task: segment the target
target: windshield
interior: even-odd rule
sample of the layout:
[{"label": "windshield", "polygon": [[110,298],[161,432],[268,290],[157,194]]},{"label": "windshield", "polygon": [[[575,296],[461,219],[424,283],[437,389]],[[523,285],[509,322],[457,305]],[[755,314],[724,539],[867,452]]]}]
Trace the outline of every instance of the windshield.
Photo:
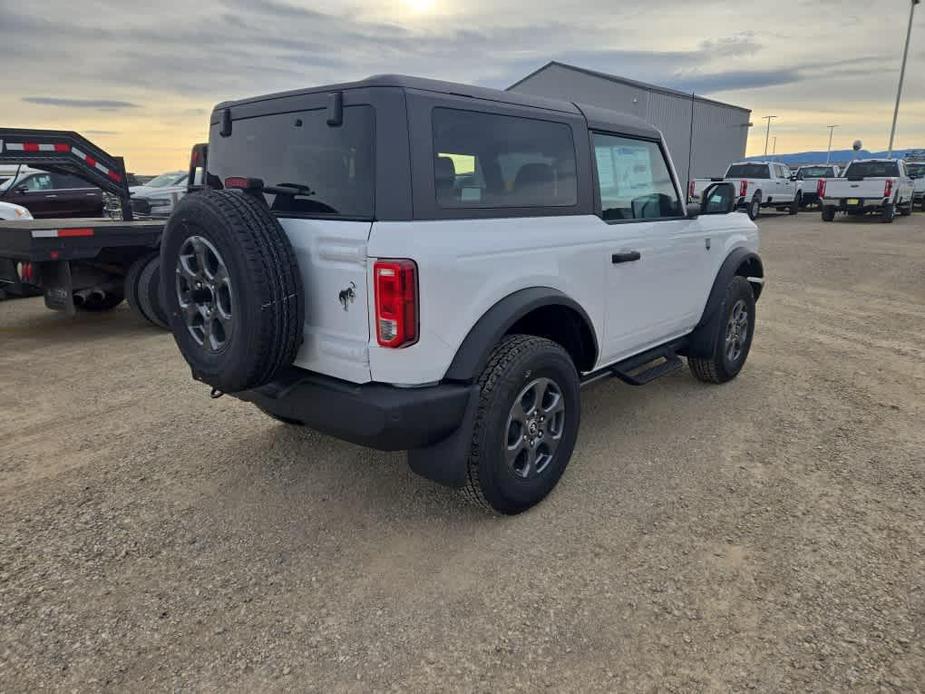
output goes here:
[{"label": "windshield", "polygon": [[798,178],[811,178],[834,177],[834,171],[832,167],[820,166],[811,166],[809,167],[801,167],[798,173]]},{"label": "windshield", "polygon": [[864,162],[854,162],[850,164],[845,172],[844,177],[849,178],[884,177],[894,177],[899,175],[898,164],[896,161],[866,161]]},{"label": "windshield", "polygon": [[911,175],[919,177],[925,176],[925,161],[920,163],[907,163],[907,172]]},{"label": "windshield", "polygon": [[375,112],[371,106],[357,105],[343,108],[343,123],[336,127],[329,126],[327,109],[261,116],[236,120],[230,137],[219,137],[217,125],[213,127],[210,139],[208,176],[222,182],[232,176],[262,180],[267,201],[273,211],[285,216],[334,216],[355,219],[371,219],[374,212],[374,163]]},{"label": "windshield", "polygon": [[143,184],[145,187],[156,188],[179,185],[187,174],[186,172],[181,171],[177,172],[164,173]]},{"label": "windshield", "polygon": [[766,179],[770,178],[769,166],[765,164],[734,164],[729,167],[726,174],[726,178],[741,178]]}]

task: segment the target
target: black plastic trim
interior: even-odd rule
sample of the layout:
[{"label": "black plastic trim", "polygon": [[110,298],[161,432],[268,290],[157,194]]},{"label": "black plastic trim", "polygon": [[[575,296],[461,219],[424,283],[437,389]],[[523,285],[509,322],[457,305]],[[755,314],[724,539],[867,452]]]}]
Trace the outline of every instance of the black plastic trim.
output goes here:
[{"label": "black plastic trim", "polygon": [[535,287],[518,291],[499,301],[482,316],[471,329],[463,341],[446,373],[446,379],[453,381],[471,382],[477,379],[487,362],[492,351],[509,329],[520,319],[535,309],[547,306],[564,306],[577,312],[585,322],[593,339],[594,358],[592,362],[596,361],[598,352],[598,341],[592,322],[585,311],[579,304],[557,289],[546,287]]},{"label": "black plastic trim", "polygon": [[445,383],[431,386],[402,388],[378,383],[357,384],[292,367],[271,383],[256,389],[233,394],[238,398],[254,403],[277,416],[301,422],[316,430],[350,442],[382,450],[406,450],[431,446],[445,439],[459,428],[471,396],[472,385]]}]

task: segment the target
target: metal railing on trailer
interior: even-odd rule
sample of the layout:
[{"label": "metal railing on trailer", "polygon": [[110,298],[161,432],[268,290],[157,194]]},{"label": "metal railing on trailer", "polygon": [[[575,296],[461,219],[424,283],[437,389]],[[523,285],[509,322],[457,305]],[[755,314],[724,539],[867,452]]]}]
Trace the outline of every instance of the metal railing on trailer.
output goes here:
[{"label": "metal railing on trailer", "polygon": [[62,173],[74,175],[118,198],[121,204],[121,216],[124,221],[132,221],[133,217],[127,178],[123,159],[109,154],[76,132],[66,131],[7,128],[0,128],[0,164],[24,165],[54,173]]}]

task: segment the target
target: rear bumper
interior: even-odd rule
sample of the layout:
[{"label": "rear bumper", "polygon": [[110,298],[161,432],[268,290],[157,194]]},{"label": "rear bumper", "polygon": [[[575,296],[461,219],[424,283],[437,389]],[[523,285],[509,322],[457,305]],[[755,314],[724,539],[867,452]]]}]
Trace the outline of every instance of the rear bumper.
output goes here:
[{"label": "rear bumper", "polygon": [[359,385],[292,367],[275,381],[256,389],[234,394],[240,399],[251,402],[277,416],[298,421],[316,430],[356,444],[387,451],[426,448],[447,438],[460,428],[473,392],[478,392],[478,386],[446,383],[416,388],[402,388],[376,383]]},{"label": "rear bumper", "polygon": [[823,206],[832,207],[839,211],[858,211],[856,212],[869,211],[881,208],[888,202],[888,198],[825,198],[820,201]]}]

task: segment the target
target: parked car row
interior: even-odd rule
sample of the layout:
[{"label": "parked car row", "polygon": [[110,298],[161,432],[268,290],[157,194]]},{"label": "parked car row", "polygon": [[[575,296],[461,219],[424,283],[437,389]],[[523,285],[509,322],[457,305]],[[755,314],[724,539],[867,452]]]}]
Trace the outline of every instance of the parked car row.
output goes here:
[{"label": "parked car row", "polygon": [[899,159],[868,159],[852,161],[843,171],[836,165],[811,165],[799,167],[794,173],[786,164],[768,161],[737,162],[730,165],[723,177],[690,180],[688,197],[691,202],[700,203],[705,188],[717,182],[731,183],[736,191],[736,208],[745,212],[754,221],[764,209],[770,208],[796,215],[803,206],[819,205],[823,221],[833,221],[837,212],[842,212],[851,216],[872,213],[879,214],[883,222],[892,222],[896,215],[910,215],[917,203],[925,212],[925,162],[909,162]]}]

